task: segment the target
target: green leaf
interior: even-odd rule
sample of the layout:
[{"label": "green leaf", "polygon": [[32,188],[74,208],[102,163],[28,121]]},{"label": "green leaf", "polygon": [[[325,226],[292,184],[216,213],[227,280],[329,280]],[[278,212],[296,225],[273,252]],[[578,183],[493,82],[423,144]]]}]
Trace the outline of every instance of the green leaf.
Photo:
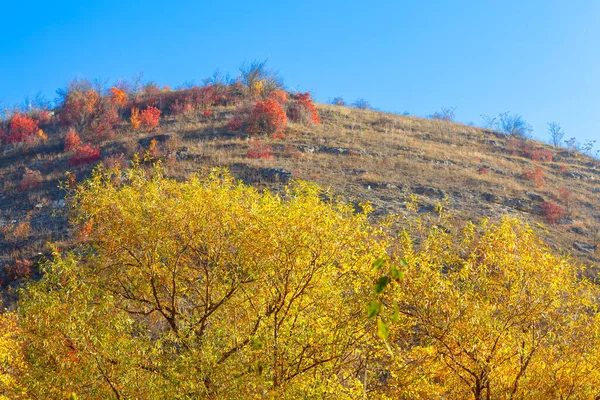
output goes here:
[{"label": "green leaf", "polygon": [[370,303],[367,309],[368,313],[368,318],[372,318],[378,315],[381,309],[381,303],[377,302],[378,301],[374,301]]},{"label": "green leaf", "polygon": [[406,260],[404,259],[406,258],[401,258],[399,261],[400,265],[405,268],[409,267],[408,266],[408,264]]},{"label": "green leaf", "polygon": [[392,278],[397,280],[402,279],[403,275],[403,273],[401,270],[394,266],[391,266],[391,272]]},{"label": "green leaf", "polygon": [[378,335],[384,340],[388,339],[389,333],[389,329],[387,325],[382,319],[378,319],[377,321]]},{"label": "green leaf", "polygon": [[391,318],[391,319],[393,322],[397,322],[399,318],[399,309],[397,303],[395,303],[394,306],[394,312]]},{"label": "green leaf", "polygon": [[379,258],[374,262],[373,267],[375,269],[381,269],[385,262],[385,259],[383,258]]},{"label": "green leaf", "polygon": [[376,284],[374,289],[376,293],[381,293],[384,289],[386,285],[390,282],[390,278],[387,276],[383,276],[379,278]]}]

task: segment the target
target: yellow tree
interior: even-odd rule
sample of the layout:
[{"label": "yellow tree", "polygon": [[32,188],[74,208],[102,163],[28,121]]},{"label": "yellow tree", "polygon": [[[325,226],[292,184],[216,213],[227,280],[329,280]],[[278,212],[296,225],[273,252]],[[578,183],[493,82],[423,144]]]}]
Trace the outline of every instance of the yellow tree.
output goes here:
[{"label": "yellow tree", "polygon": [[23,379],[27,373],[27,364],[23,352],[23,342],[20,340],[21,330],[18,325],[16,315],[9,312],[0,314],[0,400],[14,400],[27,398],[25,386],[22,383]]},{"label": "yellow tree", "polygon": [[86,398],[265,398],[356,398],[362,391],[359,370],[366,318],[362,304],[367,300],[373,254],[384,254],[387,244],[380,231],[370,226],[366,213],[356,213],[351,205],[322,199],[324,194],[316,185],[297,183],[279,195],[238,184],[227,174],[217,170],[180,182],[162,177],[159,167],[150,172],[137,167],[126,172],[99,170],[73,193],[73,220],[84,243],[74,255],[55,254],[55,260],[47,266],[44,278],[23,291],[19,310],[28,342],[27,351],[31,370],[27,381],[31,388],[49,398],[62,398],[72,391]]},{"label": "yellow tree", "polygon": [[452,234],[447,221],[434,226],[416,243],[407,231],[400,235],[398,249],[387,262],[389,271],[380,278],[376,291],[381,293],[370,307],[371,315],[378,319],[379,332],[388,347],[383,368],[390,374],[389,385],[381,388],[381,393],[418,398],[436,397],[486,399],[556,398],[589,399],[600,395],[600,370],[597,357],[599,346],[597,300],[600,293],[595,285],[577,278],[581,271],[563,257],[554,256],[529,227],[513,219],[505,218],[497,225],[489,225],[486,220],[478,226],[469,223],[459,235]]}]

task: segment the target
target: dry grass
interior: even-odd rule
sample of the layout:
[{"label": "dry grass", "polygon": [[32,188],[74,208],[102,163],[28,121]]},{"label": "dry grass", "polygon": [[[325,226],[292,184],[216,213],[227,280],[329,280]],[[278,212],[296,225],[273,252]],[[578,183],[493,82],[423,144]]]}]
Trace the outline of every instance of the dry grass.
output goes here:
[{"label": "dry grass", "polygon": [[[450,122],[395,115],[328,105],[317,105],[322,121],[321,125],[306,126],[290,123],[284,139],[260,138],[273,149],[273,159],[250,159],[245,155],[250,147],[249,138],[242,133],[228,133],[225,128],[231,115],[232,108],[215,109],[209,121],[192,117],[164,121],[159,130],[151,133],[118,132],[114,139],[103,144],[102,155],[116,157],[122,152],[126,158],[146,150],[139,140],[161,134],[170,134],[169,140],[158,144],[167,175],[182,179],[206,166],[226,166],[244,178],[246,172],[269,168],[284,168],[296,178],[316,181],[349,199],[368,200],[374,205],[376,215],[404,212],[404,203],[412,192],[420,192],[419,202],[425,206],[441,201],[434,190],[441,190],[458,218],[465,220],[484,217],[498,218],[504,214],[514,214],[536,225],[545,222],[540,215],[520,211],[502,204],[504,198],[531,201],[527,194],[537,194],[548,200],[555,199],[562,187],[572,194],[569,220],[562,224],[545,227],[544,235],[550,244],[559,249],[571,251],[575,241],[594,246],[600,227],[600,175],[598,162],[582,155],[568,156],[558,154],[552,147],[537,143],[554,154],[555,162],[539,162],[535,165],[542,169],[547,183],[540,189],[522,177],[523,172],[533,165],[532,161],[513,153],[514,143],[489,131]],[[45,240],[61,241],[69,238],[64,215],[56,205],[63,195],[57,188],[57,180],[63,179],[67,170],[73,170],[80,181],[90,172],[90,166],[70,168],[61,147],[62,140],[58,137],[29,150],[21,146],[0,149],[0,225],[13,220],[21,221],[28,213],[32,212],[33,245],[15,250],[14,244],[0,241],[0,264],[31,256],[31,249],[39,250]],[[27,193],[18,193],[17,186],[25,167],[42,171],[44,183]],[[589,253],[574,252],[586,264],[598,264],[597,256]],[[276,190],[282,183],[263,182],[259,179],[251,183]],[[588,179],[577,179],[569,176],[569,172],[583,173]],[[497,203],[484,200],[484,194],[498,197]],[[176,155],[185,149],[186,158]],[[480,172],[485,166],[487,174]]]}]

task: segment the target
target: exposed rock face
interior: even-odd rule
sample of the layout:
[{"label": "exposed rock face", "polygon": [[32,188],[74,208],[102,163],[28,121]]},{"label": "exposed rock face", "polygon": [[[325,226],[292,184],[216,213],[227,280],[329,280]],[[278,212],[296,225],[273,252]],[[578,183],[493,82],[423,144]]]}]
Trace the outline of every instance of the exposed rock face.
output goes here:
[{"label": "exposed rock face", "polygon": [[446,193],[442,190],[438,188],[427,186],[418,185],[413,187],[413,189],[414,193],[425,196],[435,198],[442,199],[445,197]]},{"label": "exposed rock face", "polygon": [[576,241],[573,243],[573,247],[577,250],[585,253],[592,254],[593,254],[595,250],[594,246],[589,245]]}]

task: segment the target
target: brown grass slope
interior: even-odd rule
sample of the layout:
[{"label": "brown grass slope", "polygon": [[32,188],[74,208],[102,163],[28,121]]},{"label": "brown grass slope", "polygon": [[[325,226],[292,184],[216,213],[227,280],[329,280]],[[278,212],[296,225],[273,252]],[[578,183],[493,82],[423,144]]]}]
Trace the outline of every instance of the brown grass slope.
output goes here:
[{"label": "brown grass slope", "polygon": [[[269,159],[253,159],[246,156],[252,142],[247,134],[226,132],[232,109],[217,107],[209,118],[165,119],[153,133],[134,133],[124,124],[114,139],[102,144],[102,158],[115,161],[121,153],[126,161],[135,153],[143,154],[153,137],[157,142],[157,158],[162,158],[167,175],[182,179],[205,166],[226,166],[236,176],[253,185],[276,189],[292,178],[312,180],[353,201],[370,201],[374,207],[374,218],[405,211],[405,203],[414,193],[423,213],[434,212],[437,203],[443,203],[462,220],[496,219],[505,214],[517,215],[539,229],[555,250],[568,252],[595,271],[599,267],[600,201],[600,167],[598,161],[577,152],[554,148],[538,142],[521,142],[496,132],[439,120],[425,119],[329,105],[317,105],[323,124],[308,126],[290,123],[284,139],[259,138],[272,147],[273,157]],[[34,146],[12,145],[0,147],[0,276],[4,286],[17,286],[19,279],[13,271],[19,260],[35,260],[45,252],[45,243],[52,240],[65,248],[74,242],[74,237],[68,225],[62,192],[58,189],[58,180],[64,180],[66,171],[75,173],[79,181],[88,175],[93,166],[69,167],[60,137],[53,136],[46,143]],[[20,191],[18,187],[26,168],[42,171],[43,182],[32,190]],[[552,162],[534,162],[521,154],[524,147],[546,149],[554,155]],[[552,202],[566,210],[566,215],[550,225],[544,215],[544,202]],[[537,167],[544,175],[544,185],[540,187],[523,175]]]}]

